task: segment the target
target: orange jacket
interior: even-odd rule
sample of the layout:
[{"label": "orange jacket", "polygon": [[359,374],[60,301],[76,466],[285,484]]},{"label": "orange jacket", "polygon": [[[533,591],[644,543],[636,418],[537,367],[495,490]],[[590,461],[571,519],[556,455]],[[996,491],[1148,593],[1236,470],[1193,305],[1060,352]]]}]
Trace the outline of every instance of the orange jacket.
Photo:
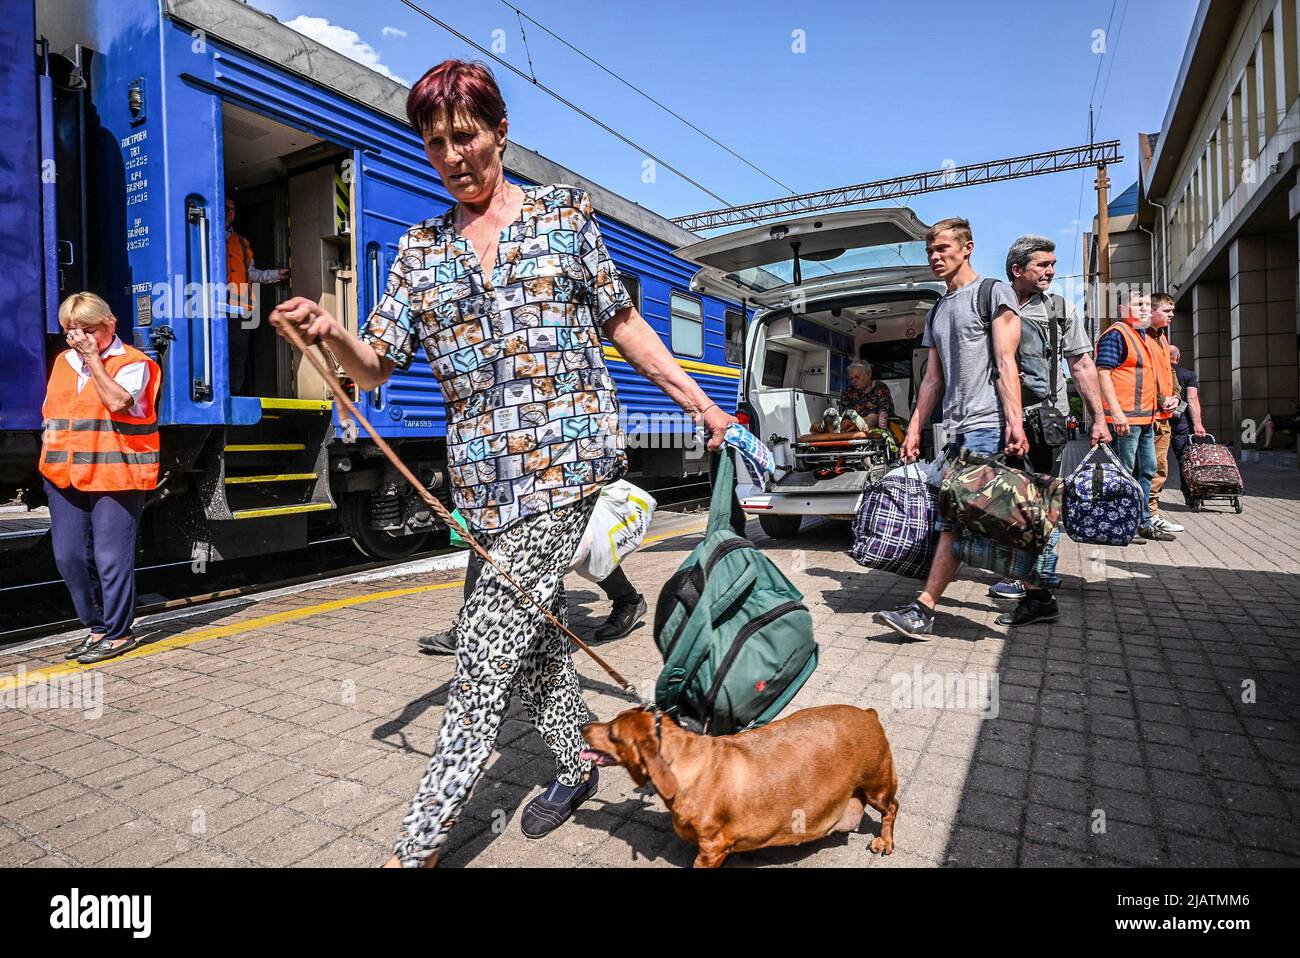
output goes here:
[{"label": "orange jacket", "polygon": [[130,416],[129,411],[111,412],[105,407],[91,381],[77,391],[78,376],[63,354],[56,359],[42,409],[45,424],[39,471],[56,486],[87,491],[150,490],[156,488],[159,472],[160,444],[155,405],[161,375],[159,366],[136,348],[125,345],[123,354],[107,357],[103,363],[110,377],[131,363],[147,362],[148,381],[140,399],[145,416]]},{"label": "orange jacket", "polygon": [[1167,329],[1162,335],[1156,335],[1149,333],[1146,340],[1155,363],[1157,388],[1158,393],[1155,420],[1166,421],[1172,418],[1173,410],[1166,411],[1162,410],[1164,398],[1175,395],[1174,373],[1169,348]]},{"label": "orange jacket", "polygon": [[232,230],[227,235],[227,247],[226,256],[229,305],[241,313],[247,313],[252,307],[252,292],[250,282],[250,270],[253,259],[251,247],[247,239]]},{"label": "orange jacket", "polygon": [[[1148,344],[1151,338],[1140,336],[1125,320],[1113,324],[1105,333],[1118,329],[1125,340],[1127,348],[1125,362],[1110,371],[1110,378],[1123,413],[1128,422],[1134,425],[1150,424],[1155,417],[1158,406],[1157,360]],[[1113,423],[1113,417],[1107,409],[1106,422]]]}]

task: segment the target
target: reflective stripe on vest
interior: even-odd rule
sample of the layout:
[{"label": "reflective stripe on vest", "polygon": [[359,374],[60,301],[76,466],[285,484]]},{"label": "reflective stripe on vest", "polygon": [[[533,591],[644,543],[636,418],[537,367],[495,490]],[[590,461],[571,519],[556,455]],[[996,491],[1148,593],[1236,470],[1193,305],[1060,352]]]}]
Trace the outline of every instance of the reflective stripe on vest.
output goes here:
[{"label": "reflective stripe on vest", "polygon": [[45,428],[53,430],[91,431],[114,432],[126,435],[148,435],[158,433],[157,423],[130,423],[111,420],[79,419],[75,420],[61,419],[46,420]]},{"label": "reflective stripe on vest", "polygon": [[1169,349],[1167,332],[1163,335],[1148,334],[1147,341],[1155,367],[1157,388],[1155,420],[1166,421],[1173,417],[1173,412],[1163,410],[1163,402],[1166,397],[1174,395],[1174,377]]},{"label": "reflective stripe on vest", "polygon": [[227,237],[227,276],[229,303],[232,308],[242,313],[247,313],[252,307],[252,294],[250,282],[250,268],[252,260],[252,252],[247,240],[232,230]]},{"label": "reflective stripe on vest", "polygon": [[[1105,332],[1117,330],[1125,340],[1127,348],[1124,362],[1110,371],[1111,380],[1125,417],[1134,425],[1148,425],[1154,418],[1157,407],[1157,386],[1154,358],[1144,339],[1126,322],[1118,322]],[[1114,421],[1108,412],[1107,422]]]},{"label": "reflective stripe on vest", "polygon": [[138,402],[146,414],[138,416],[108,410],[90,379],[78,390],[78,374],[63,353],[55,361],[42,411],[45,417],[40,472],[55,486],[94,492],[104,492],[154,489],[158,481],[161,443],[154,409],[161,377],[158,365],[134,347],[126,346],[122,354],[103,359],[104,370],[112,378],[133,363],[145,363],[148,377]]}]

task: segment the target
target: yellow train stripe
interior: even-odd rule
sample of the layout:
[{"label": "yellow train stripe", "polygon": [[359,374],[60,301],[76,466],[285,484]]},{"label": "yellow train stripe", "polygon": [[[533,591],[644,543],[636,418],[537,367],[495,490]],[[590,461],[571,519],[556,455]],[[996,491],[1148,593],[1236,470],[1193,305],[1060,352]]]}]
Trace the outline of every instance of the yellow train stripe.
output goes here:
[{"label": "yellow train stripe", "polygon": [[310,480],[318,478],[317,473],[293,473],[289,474],[280,474],[228,477],[224,479],[225,484],[247,484],[292,481]]},{"label": "yellow train stripe", "polygon": [[[679,366],[686,371],[735,379],[740,378],[741,370],[737,367],[713,365],[692,360],[674,357]],[[626,359],[622,357],[618,350],[614,346],[605,345],[603,348],[606,359],[626,363]]]},{"label": "yellow train stripe", "polygon": [[224,447],[225,452],[262,452],[285,451],[305,451],[305,444],[297,443],[273,443],[271,444],[231,444]]},{"label": "yellow train stripe", "polygon": [[252,509],[237,510],[232,513],[233,518],[237,520],[288,515],[302,513],[331,510],[336,507],[331,503],[326,502],[322,503],[310,503]]},{"label": "yellow train stripe", "polygon": [[259,401],[262,409],[317,411],[328,411],[333,409],[333,401],[322,399],[292,399],[273,397],[260,397]]}]

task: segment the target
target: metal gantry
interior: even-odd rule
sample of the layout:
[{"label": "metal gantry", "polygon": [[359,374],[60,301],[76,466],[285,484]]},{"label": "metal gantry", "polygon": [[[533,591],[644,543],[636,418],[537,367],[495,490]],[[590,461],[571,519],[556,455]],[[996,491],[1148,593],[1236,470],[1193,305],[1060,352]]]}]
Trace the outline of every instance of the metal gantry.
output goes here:
[{"label": "metal gantry", "polygon": [[711,210],[674,218],[673,223],[695,232],[762,221],[773,218],[835,208],[865,204],[942,190],[1076,169],[1120,163],[1123,158],[1119,153],[1119,139],[961,166],[945,166],[938,169],[849,186]]}]

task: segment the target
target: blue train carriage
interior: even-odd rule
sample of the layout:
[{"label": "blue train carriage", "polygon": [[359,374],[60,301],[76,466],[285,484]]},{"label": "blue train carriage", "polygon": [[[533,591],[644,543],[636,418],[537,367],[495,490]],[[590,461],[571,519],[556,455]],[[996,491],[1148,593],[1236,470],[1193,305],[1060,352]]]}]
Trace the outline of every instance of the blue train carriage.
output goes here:
[{"label": "blue train carriage", "polygon": [[[146,513],[146,541],[161,554],[209,560],[301,547],[340,528],[373,555],[396,556],[416,551],[438,525],[425,503],[396,475],[365,435],[340,422],[325,383],[265,322],[275,303],[295,294],[319,300],[354,331],[378,298],[402,233],[414,221],[443,212],[452,201],[434,175],[403,113],[407,89],[302,36],[238,0],[43,0],[37,24],[61,73],[73,76],[63,96],[65,188],[84,178],[85,191],[59,205],[82,203],[78,228],[58,232],[70,269],[55,292],[46,282],[44,369],[24,368],[30,392],[37,396],[60,339],[49,305],[74,288],[94,288],[108,298],[122,322],[122,337],[157,357],[165,372],[159,414],[164,436],[163,480]],[[609,248],[642,312],[715,401],[734,409],[746,315],[736,304],[689,292],[693,267],[671,255],[698,236],[513,143],[504,160],[514,181],[570,183],[591,193]],[[447,500],[444,399],[424,358],[377,390],[354,395],[360,407],[429,488]],[[682,476],[705,471],[705,458],[664,435],[683,428],[674,406],[606,345],[607,360],[625,407],[633,475]],[[236,229],[250,241],[258,267],[290,266],[290,282],[257,287],[251,318],[242,321],[228,306],[224,207],[227,196],[237,200]],[[250,326],[248,377],[240,395],[231,395],[228,351],[236,324]]]}]

